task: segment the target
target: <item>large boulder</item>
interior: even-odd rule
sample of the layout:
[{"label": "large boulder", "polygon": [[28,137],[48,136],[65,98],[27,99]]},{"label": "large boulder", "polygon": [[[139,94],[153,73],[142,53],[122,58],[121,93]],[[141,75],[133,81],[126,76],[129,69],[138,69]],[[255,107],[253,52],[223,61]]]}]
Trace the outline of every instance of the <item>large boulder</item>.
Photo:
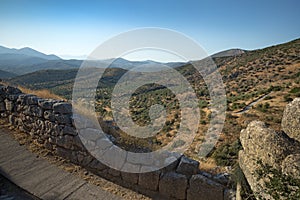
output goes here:
[{"label": "large boulder", "polygon": [[281,162],[292,152],[293,148],[293,144],[285,134],[281,132],[277,132],[267,127],[265,123],[258,121],[254,121],[249,124],[247,128],[241,131],[240,138],[243,148],[247,155],[262,161],[263,163],[276,168],[277,169],[281,169]]},{"label": "large boulder", "polygon": [[300,98],[297,98],[287,105],[283,115],[282,122],[282,130],[290,137],[296,140],[300,141]]},{"label": "large boulder", "polygon": [[[300,119],[300,99],[296,99],[287,106],[284,112],[282,123],[282,127],[283,131],[277,132],[267,127],[263,122],[255,121],[251,122],[246,129],[241,131],[240,139],[243,147],[243,150],[239,152],[239,164],[253,192],[257,198],[270,199],[289,199],[290,195],[294,195],[293,192],[299,191],[299,187],[294,185],[294,183],[285,182],[284,176],[288,177],[292,177],[295,179],[300,179]],[[274,184],[274,179],[272,182],[273,177],[277,177],[276,181],[280,184],[283,182],[289,190],[289,192],[281,191],[276,191],[277,195],[269,191],[275,189],[270,187],[270,183]]]}]

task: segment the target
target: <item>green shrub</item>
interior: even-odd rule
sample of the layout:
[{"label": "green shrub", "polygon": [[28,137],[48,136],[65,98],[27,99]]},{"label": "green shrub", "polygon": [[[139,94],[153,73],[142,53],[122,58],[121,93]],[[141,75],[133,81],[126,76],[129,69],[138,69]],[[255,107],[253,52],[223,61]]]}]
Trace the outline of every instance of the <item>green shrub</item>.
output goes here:
[{"label": "green shrub", "polygon": [[290,93],[294,94],[299,93],[300,93],[300,87],[296,87],[292,89],[291,88]]},{"label": "green shrub", "polygon": [[256,109],[260,111],[261,112],[265,112],[263,113],[267,112],[267,111],[270,106],[271,105],[267,102],[264,104],[258,104],[256,107]]},{"label": "green shrub", "polygon": [[238,153],[242,148],[241,144],[239,140],[236,140],[234,143],[230,144],[226,144],[216,149],[212,156],[215,160],[217,164],[217,165],[224,166],[232,166],[235,164],[238,157]]}]

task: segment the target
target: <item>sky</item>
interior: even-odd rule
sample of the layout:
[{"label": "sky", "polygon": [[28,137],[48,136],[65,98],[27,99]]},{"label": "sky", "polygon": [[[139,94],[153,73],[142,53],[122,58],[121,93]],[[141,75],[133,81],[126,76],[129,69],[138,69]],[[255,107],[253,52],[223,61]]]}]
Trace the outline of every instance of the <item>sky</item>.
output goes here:
[{"label": "sky", "polygon": [[0,0],[0,45],[11,48],[29,47],[48,54],[55,54],[65,58],[80,58],[84,55],[88,55],[98,46],[105,41],[116,35],[129,30],[146,27],[155,27],[171,29],[184,34],[196,41],[209,54],[232,48],[240,48],[250,50],[264,47],[289,41],[300,37],[300,10],[300,0],[255,0],[247,1],[219,0],[148,0],[102,0],[94,1],[32,0],[28,1],[22,0]]}]

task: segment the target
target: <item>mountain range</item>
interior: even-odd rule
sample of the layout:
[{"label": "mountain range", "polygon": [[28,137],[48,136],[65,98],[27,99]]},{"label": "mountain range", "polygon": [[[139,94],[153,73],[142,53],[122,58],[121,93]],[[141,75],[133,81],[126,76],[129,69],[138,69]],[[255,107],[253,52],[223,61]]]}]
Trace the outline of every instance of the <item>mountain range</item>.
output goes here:
[{"label": "mountain range", "polygon": [[[48,55],[35,50],[28,47],[19,49],[13,49],[0,46],[0,67],[1,73],[0,78],[9,78],[34,72],[42,70],[60,70],[77,69],[82,65],[83,60],[70,59],[71,60],[65,60],[55,55]],[[122,68],[128,70],[138,66],[145,65],[154,65],[161,64],[166,65],[170,67],[178,67],[183,65],[187,63],[181,62],[177,62],[161,63],[149,60],[143,61],[131,61],[121,58],[116,59],[96,60],[90,60],[86,61],[89,65],[93,66],[101,67],[99,68],[105,67],[110,64],[110,68]],[[240,55],[246,51],[238,49],[235,49],[225,51],[212,55],[212,57],[226,57],[236,55]]]}]

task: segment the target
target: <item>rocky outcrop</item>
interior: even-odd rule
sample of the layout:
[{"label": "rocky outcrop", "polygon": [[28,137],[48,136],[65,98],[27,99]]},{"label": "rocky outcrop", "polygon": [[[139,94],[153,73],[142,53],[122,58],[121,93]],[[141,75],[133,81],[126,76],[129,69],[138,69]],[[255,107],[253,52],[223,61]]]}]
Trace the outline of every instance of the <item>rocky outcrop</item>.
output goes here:
[{"label": "rocky outcrop", "polygon": [[282,120],[282,129],[289,137],[294,139],[300,141],[300,98],[296,98],[295,100],[286,106]]},{"label": "rocky outcrop", "polygon": [[[24,94],[16,88],[0,85],[0,116],[7,119],[11,125],[25,132],[35,140],[54,153],[60,156],[86,168],[96,174],[118,184],[142,193],[154,198],[163,199],[209,199],[220,200],[235,199],[232,196],[233,191],[226,189],[228,182],[221,174],[215,176],[199,171],[199,162],[183,156],[179,156],[178,160],[166,167],[162,169],[146,173],[130,173],[118,171],[107,166],[96,159],[87,151],[79,134],[79,130],[85,133],[89,137],[97,137],[98,130],[93,128],[95,126],[88,121],[82,120],[75,128],[74,118],[79,116],[73,116],[72,111],[72,105],[65,101],[40,98],[34,95]],[[106,141],[109,137],[98,139],[92,144],[96,143],[104,149],[112,148]],[[128,161],[123,165],[129,167],[137,163],[127,160]]]},{"label": "rocky outcrop", "polygon": [[[296,99],[288,105],[284,113],[282,124],[283,132],[277,132],[269,128],[262,122],[258,121],[254,121],[249,124],[247,128],[241,131],[240,139],[243,147],[243,150],[239,152],[239,163],[250,186],[257,198],[275,199],[274,194],[279,195],[279,199],[290,199],[291,195],[280,191],[274,193],[270,187],[273,183],[272,181],[275,176],[279,181],[280,176],[292,177],[296,179],[300,179],[300,144],[299,140],[300,136],[300,99]],[[289,183],[292,184],[286,187],[291,188],[291,191],[295,193],[300,192],[300,185],[292,185],[295,183]]]}]

